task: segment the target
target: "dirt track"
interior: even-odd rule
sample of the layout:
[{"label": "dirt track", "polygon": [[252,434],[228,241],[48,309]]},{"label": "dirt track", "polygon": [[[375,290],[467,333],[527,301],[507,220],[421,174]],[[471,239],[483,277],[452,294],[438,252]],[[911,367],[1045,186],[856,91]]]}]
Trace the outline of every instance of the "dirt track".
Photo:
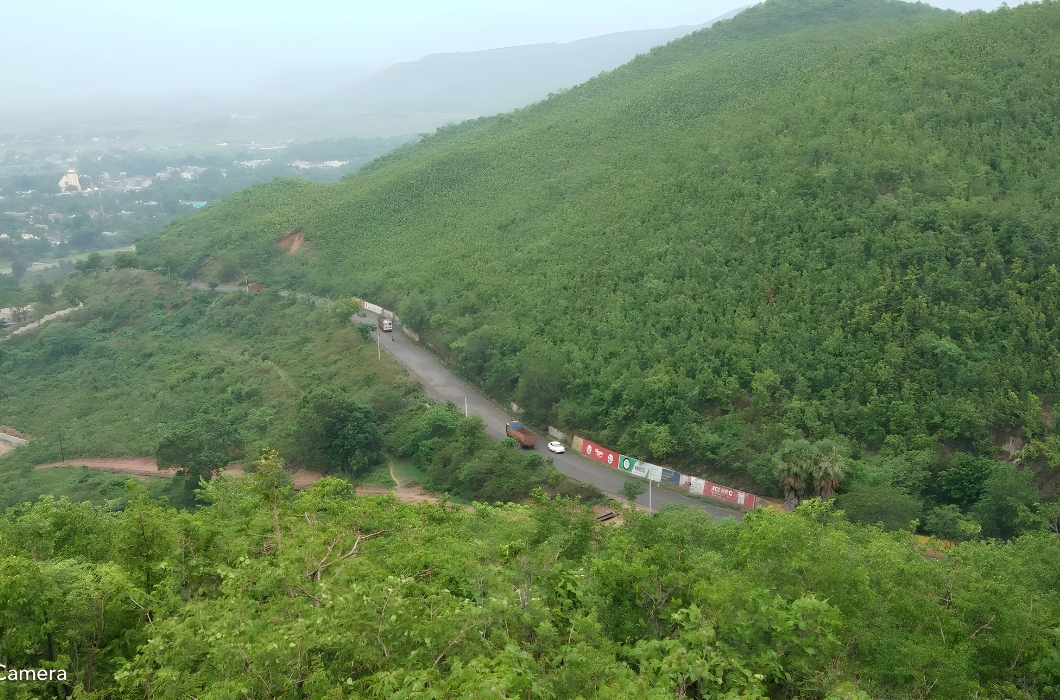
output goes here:
[{"label": "dirt track", "polygon": [[152,458],[76,458],[60,462],[54,462],[36,465],[35,469],[62,467],[86,467],[91,470],[147,477],[170,478],[176,474],[176,470],[172,469],[158,470],[156,459]]},{"label": "dirt track", "polygon": [[83,307],[83,303],[76,307],[72,307],[54,312],[54,313],[46,315],[37,321],[16,329],[8,336],[2,339],[3,340],[29,331],[39,327],[49,321],[68,314]]},{"label": "dirt track", "polygon": [[362,486],[356,488],[356,494],[363,496],[367,496],[380,495],[388,493],[392,493],[397,501],[414,504],[425,501],[431,503],[437,503],[439,500],[438,494],[428,492],[417,486],[405,486],[394,489],[387,489],[376,486]]},{"label": "dirt track", "polygon": [[[85,467],[91,470],[128,475],[140,478],[170,478],[178,472],[174,469],[159,469],[154,458],[140,457],[142,458],[82,458],[70,459],[63,462],[55,462],[36,465],[35,469],[74,467]],[[408,503],[418,503],[424,501],[436,503],[439,497],[416,486],[401,486],[391,491],[380,487],[370,486],[356,487],[356,494],[365,496],[378,495],[390,492],[394,494],[396,500]],[[300,469],[291,472],[295,490],[304,490],[324,476],[321,474]],[[243,476],[244,472],[238,465],[231,465],[225,469],[230,476]]]},{"label": "dirt track", "polygon": [[[36,469],[70,467],[86,467],[91,470],[145,477],[170,478],[176,475],[177,469],[159,469],[154,458],[142,457],[140,458],[75,458],[60,462],[53,462],[34,466]],[[292,474],[295,490],[302,490],[321,478],[321,474],[296,469]],[[242,476],[245,472],[237,465],[230,465],[225,471],[231,475]]]}]

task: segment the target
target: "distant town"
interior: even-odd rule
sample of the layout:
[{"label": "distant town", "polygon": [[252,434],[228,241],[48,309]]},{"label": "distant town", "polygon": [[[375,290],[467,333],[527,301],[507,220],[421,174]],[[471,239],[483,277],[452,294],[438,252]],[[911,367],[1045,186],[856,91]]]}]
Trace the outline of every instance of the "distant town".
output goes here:
[{"label": "distant town", "polygon": [[349,139],[299,143],[292,139],[272,142],[236,144],[218,143],[208,152],[188,152],[178,144],[155,147],[123,147],[121,136],[65,138],[61,136],[25,138],[0,135],[0,273],[20,275],[58,268],[64,258],[93,251],[112,250],[130,245],[138,237],[160,227],[177,215],[204,207],[210,202],[255,183],[279,177],[293,177],[328,182],[352,172],[366,162],[407,141],[408,137],[381,139]]}]

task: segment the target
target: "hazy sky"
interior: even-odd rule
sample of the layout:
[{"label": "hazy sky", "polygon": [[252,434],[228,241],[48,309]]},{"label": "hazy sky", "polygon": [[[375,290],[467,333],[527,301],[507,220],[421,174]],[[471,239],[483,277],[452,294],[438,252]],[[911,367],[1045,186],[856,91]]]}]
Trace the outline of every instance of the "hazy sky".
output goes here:
[{"label": "hazy sky", "polygon": [[[566,41],[617,31],[701,23],[749,2],[749,0],[384,0],[305,0],[282,2],[269,0],[0,0],[0,108],[25,102],[56,103],[86,94],[158,97],[183,92],[216,92],[294,83],[310,87],[344,77],[355,78],[396,61],[414,60],[428,53],[489,48],[552,41]],[[958,9],[991,8],[999,3],[973,0],[947,0],[933,4]]]}]

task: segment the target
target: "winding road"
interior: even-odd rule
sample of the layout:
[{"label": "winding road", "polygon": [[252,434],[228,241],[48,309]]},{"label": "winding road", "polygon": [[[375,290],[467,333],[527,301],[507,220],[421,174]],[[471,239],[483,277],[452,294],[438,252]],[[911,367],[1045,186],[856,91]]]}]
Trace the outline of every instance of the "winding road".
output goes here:
[{"label": "winding road", "polygon": [[[402,363],[414,377],[420,381],[431,396],[441,402],[451,401],[460,408],[466,406],[468,413],[478,414],[485,421],[487,434],[499,439],[506,438],[505,425],[510,418],[506,413],[472,387],[457,378],[424,348],[420,347],[400,332],[384,333],[376,332],[380,346]],[[595,486],[605,493],[615,496],[621,494],[624,482],[630,478],[624,473],[602,466],[576,453],[554,454],[547,450],[547,437],[542,435],[534,449],[547,458],[551,456],[558,470],[574,480]],[[638,496],[637,503],[653,511],[664,505],[689,505],[703,509],[716,518],[731,517],[742,520],[743,512],[658,488],[652,488],[650,492]],[[244,285],[214,285],[213,292],[238,292],[247,290]],[[376,326],[378,315],[363,309],[360,316],[362,322]],[[193,289],[210,290],[210,285],[200,282],[192,282],[186,285]],[[299,298],[310,298],[309,294],[299,293]],[[279,293],[285,296],[292,293],[286,290]],[[313,298],[319,303],[326,303],[323,299]]]},{"label": "winding road", "polygon": [[[425,349],[417,345],[400,332],[382,333],[376,332],[380,346],[397,359],[420,381],[431,396],[440,402],[451,401],[458,407],[466,406],[468,412],[480,415],[486,423],[486,433],[498,439],[506,438],[505,424],[510,419],[505,412],[480,394],[477,390],[458,379]],[[624,473],[602,466],[575,453],[553,454],[547,450],[547,436],[541,436],[534,449],[544,456],[553,458],[556,467],[563,473],[574,480],[593,485],[611,495],[621,494],[624,482],[630,478]],[[704,509],[713,516],[719,518],[727,517],[742,518],[742,512],[653,487],[651,494],[643,493],[637,500],[638,504],[655,510],[666,504],[690,505]],[[376,324],[377,316],[371,312],[362,311],[363,322]]]}]

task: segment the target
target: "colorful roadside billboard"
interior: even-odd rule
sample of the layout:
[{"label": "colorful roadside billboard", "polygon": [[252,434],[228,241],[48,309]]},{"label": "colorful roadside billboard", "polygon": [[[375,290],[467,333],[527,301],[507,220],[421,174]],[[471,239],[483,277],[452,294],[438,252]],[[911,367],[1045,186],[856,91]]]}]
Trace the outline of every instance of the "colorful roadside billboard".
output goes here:
[{"label": "colorful roadside billboard", "polygon": [[736,505],[742,508],[753,509],[755,506],[756,497],[752,494],[741,491],[709,482],[705,482],[705,486],[704,495],[711,498]]},{"label": "colorful roadside billboard", "polygon": [[619,464],[619,454],[583,439],[581,449],[581,453],[593,460],[600,462],[612,468],[618,468]]},{"label": "colorful roadside billboard", "polygon": [[758,500],[755,495],[735,489],[716,484],[663,467],[638,460],[628,455],[622,455],[575,435],[572,439],[572,447],[587,457],[606,465],[632,475],[660,483],[666,483],[688,491],[691,495],[700,495],[735,505],[746,510],[755,509]]},{"label": "colorful roadside billboard", "polygon": [[679,472],[666,468],[661,468],[661,475],[660,482],[667,483],[680,486],[682,480]]},{"label": "colorful roadside billboard", "polygon": [[662,468],[657,465],[638,461],[634,464],[633,475],[648,479],[652,481],[660,482],[662,477]]}]

